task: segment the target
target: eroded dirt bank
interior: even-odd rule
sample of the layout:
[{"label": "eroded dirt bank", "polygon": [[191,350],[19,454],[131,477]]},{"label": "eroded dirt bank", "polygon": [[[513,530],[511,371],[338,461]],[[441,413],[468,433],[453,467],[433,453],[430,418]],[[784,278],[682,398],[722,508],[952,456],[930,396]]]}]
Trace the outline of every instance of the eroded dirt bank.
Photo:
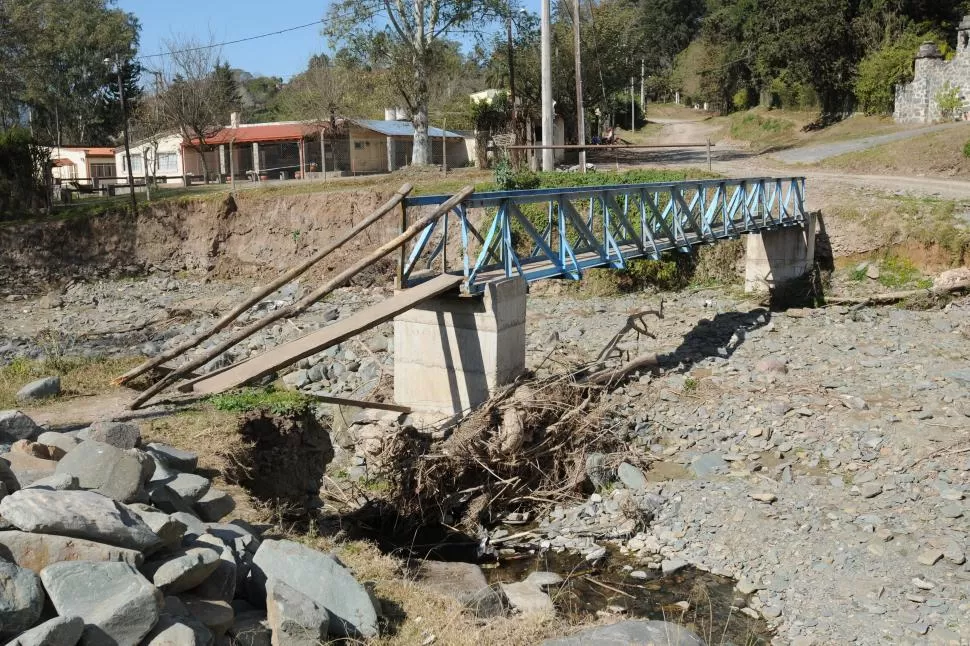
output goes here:
[{"label": "eroded dirt bank", "polygon": [[[278,196],[253,196],[241,194],[232,199],[211,197],[143,206],[135,219],[122,212],[18,224],[0,228],[0,274],[8,281],[55,282],[78,275],[129,274],[155,269],[207,273],[215,277],[240,277],[274,273],[333,241],[390,196],[391,190],[371,187],[367,189]],[[343,266],[363,248],[371,248],[398,228],[394,214],[387,217],[323,263],[318,271],[324,273]]]}]

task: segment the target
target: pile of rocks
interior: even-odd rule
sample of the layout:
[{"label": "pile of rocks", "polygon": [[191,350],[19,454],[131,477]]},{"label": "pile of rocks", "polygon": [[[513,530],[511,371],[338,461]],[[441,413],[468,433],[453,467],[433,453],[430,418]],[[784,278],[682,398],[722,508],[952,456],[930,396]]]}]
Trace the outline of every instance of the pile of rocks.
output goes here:
[{"label": "pile of rocks", "polygon": [[163,444],[143,444],[137,425],[117,422],[99,423],[77,432],[46,432],[19,411],[0,411],[0,441],[13,443],[0,462],[0,637],[17,646],[129,645],[190,646],[225,642],[250,645],[315,645],[329,637],[367,638],[378,634],[379,603],[335,557],[287,540],[261,540],[260,531],[242,520],[224,520],[234,509],[233,499],[196,472],[198,456]]}]

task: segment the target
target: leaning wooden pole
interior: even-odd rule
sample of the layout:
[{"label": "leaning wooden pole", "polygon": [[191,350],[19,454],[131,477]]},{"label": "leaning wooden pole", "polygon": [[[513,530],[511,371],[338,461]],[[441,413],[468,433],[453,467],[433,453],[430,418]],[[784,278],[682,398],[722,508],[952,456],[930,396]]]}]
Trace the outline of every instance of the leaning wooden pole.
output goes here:
[{"label": "leaning wooden pole", "polygon": [[264,327],[281,319],[294,317],[300,314],[312,305],[356,275],[405,244],[429,225],[445,215],[474,192],[474,187],[466,186],[454,196],[440,205],[431,213],[419,219],[399,235],[339,274],[316,290],[299,301],[272,313],[237,332],[209,351],[176,369],[144,392],[131,403],[130,409],[137,409],[156,394],[165,389],[187,373],[200,367],[244,340]]},{"label": "leaning wooden pole", "polygon": [[337,249],[345,244],[397,206],[412,191],[411,184],[403,184],[390,199],[365,218],[343,237],[318,252],[301,264],[292,268],[281,275],[274,281],[264,286],[218,321],[212,327],[197,335],[175,348],[148,360],[115,379],[114,384],[121,385],[158,366],[181,355],[210,338],[228,326],[247,310],[278,289],[296,279]]}]

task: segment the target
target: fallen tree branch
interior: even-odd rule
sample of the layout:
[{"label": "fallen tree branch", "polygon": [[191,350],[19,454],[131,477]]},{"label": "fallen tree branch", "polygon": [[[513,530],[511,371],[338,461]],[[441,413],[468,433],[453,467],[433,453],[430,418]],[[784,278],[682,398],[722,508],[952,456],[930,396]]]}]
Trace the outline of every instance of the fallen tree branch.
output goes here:
[{"label": "fallen tree branch", "polygon": [[864,298],[840,297],[826,299],[826,305],[855,305],[888,304],[920,296],[938,296],[970,289],[970,281],[962,281],[945,288],[932,288],[901,291],[875,295]]},{"label": "fallen tree branch", "polygon": [[585,383],[598,384],[608,384],[623,378],[630,373],[640,369],[649,367],[651,368],[659,366],[659,359],[658,355],[653,353],[638,356],[616,369],[606,369],[590,374],[584,381]]}]

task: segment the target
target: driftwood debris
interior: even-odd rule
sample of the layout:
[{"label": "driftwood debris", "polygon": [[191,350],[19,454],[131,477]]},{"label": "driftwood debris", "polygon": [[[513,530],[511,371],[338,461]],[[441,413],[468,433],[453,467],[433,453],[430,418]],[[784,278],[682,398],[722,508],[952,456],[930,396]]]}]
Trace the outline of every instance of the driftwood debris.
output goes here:
[{"label": "driftwood debris", "polygon": [[449,212],[474,192],[474,187],[466,186],[448,200],[437,207],[433,212],[418,219],[399,235],[372,252],[299,301],[271,313],[237,332],[209,351],[181,366],[149,388],[133,401],[129,408],[134,409],[138,408],[159,392],[170,386],[185,374],[202,366],[263,328],[281,319],[291,318],[302,313],[312,305],[342,285],[351,278],[404,245],[430,224]]},{"label": "driftwood debris", "polygon": [[938,296],[970,289],[970,281],[963,281],[941,288],[918,289],[893,292],[875,295],[863,298],[837,297],[826,299],[826,305],[859,305],[888,304],[922,296]]},{"label": "driftwood debris", "polygon": [[270,294],[299,277],[334,251],[349,241],[393,209],[412,191],[411,184],[403,184],[390,199],[362,220],[349,232],[341,238],[318,252],[302,263],[288,270],[272,282],[264,286],[228,313],[210,328],[195,336],[179,346],[146,361],[114,380],[115,385],[121,385],[158,366],[181,355],[202,343],[230,325],[242,314]]}]

